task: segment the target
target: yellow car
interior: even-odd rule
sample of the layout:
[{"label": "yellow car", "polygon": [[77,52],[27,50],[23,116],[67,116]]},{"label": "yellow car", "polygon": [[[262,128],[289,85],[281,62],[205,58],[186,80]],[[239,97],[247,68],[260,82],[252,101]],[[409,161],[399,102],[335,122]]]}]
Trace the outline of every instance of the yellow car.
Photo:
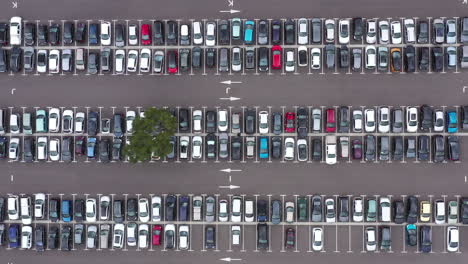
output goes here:
[{"label": "yellow car", "polygon": [[428,201],[421,201],[420,206],[420,221],[423,222],[429,222],[431,219],[431,203]]}]

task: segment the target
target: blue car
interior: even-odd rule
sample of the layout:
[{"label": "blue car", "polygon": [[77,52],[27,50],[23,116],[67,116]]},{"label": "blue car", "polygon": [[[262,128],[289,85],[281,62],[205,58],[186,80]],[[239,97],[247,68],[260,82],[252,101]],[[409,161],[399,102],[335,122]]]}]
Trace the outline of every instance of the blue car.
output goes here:
[{"label": "blue car", "polygon": [[9,247],[12,248],[18,248],[19,246],[19,225],[15,224],[11,224],[9,228]]},{"label": "blue car", "polygon": [[269,154],[268,139],[267,137],[260,137],[259,144],[259,157],[262,159],[267,159],[269,158]]},{"label": "blue car", "polygon": [[254,21],[249,20],[245,22],[244,40],[244,43],[247,44],[253,44],[254,39],[254,35],[255,23]]},{"label": "blue car", "polygon": [[87,157],[91,159],[94,159],[96,155],[95,151],[96,149],[96,138],[92,137],[89,137],[87,141]]},{"label": "blue car", "polygon": [[448,133],[456,133],[458,130],[457,113],[454,111],[448,111],[447,114],[447,129]]},{"label": "blue car", "polygon": [[68,222],[72,221],[72,202],[69,200],[63,200],[61,206],[61,215],[62,221],[67,222]]}]

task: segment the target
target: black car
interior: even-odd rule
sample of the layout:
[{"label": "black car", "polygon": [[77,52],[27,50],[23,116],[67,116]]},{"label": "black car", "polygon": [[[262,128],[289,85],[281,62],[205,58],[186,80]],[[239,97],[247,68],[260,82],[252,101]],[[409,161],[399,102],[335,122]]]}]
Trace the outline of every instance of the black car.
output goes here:
[{"label": "black car", "polygon": [[71,162],[73,158],[73,147],[72,149],[73,144],[72,137],[63,137],[61,147],[61,155],[62,161],[67,162]]},{"label": "black car", "polygon": [[328,69],[334,69],[335,67],[335,46],[330,44],[329,44],[325,46],[325,59],[326,65]]},{"label": "black car", "polygon": [[216,65],[216,49],[212,48],[208,48],[207,50],[206,48],[205,59],[205,63],[206,67],[210,68],[214,68]]},{"label": "black car", "polygon": [[297,110],[297,132],[299,137],[304,138],[306,137],[308,133],[309,121],[309,116],[308,109],[302,107]]},{"label": "black car", "polygon": [[180,58],[179,66],[179,70],[182,72],[187,72],[190,68],[190,50],[188,49],[180,49],[179,52],[179,60]]},{"label": "black car", "polygon": [[138,203],[137,199],[133,198],[131,198],[127,200],[127,206],[126,211],[127,221],[137,221],[138,219]]},{"label": "black car", "polygon": [[190,209],[189,211],[190,205],[190,198],[187,196],[180,196],[178,200],[178,205],[179,213],[178,211],[179,219],[177,220],[182,221],[189,221],[190,219]]},{"label": "black car", "polygon": [[439,135],[435,135],[434,137],[433,135],[433,161],[437,163],[439,163],[445,161],[445,141],[443,136]]},{"label": "black car", "polygon": [[393,202],[393,219],[396,224],[401,224],[405,222],[407,218],[406,213],[406,209],[404,205],[404,202],[400,200],[397,200]]},{"label": "black car", "polygon": [[424,253],[428,253],[432,251],[432,231],[430,226],[427,226],[423,225],[425,226],[420,226],[420,233],[419,250]]},{"label": "black car", "polygon": [[14,46],[10,51],[10,63],[9,67],[12,72],[19,72],[22,68],[22,50],[20,47],[16,46]]},{"label": "black car", "polygon": [[347,197],[339,197],[338,200],[338,209],[339,207],[338,214],[338,221],[341,222],[348,222],[349,220],[349,198]]},{"label": "black car", "polygon": [[420,118],[419,118],[421,121],[420,129],[425,132],[429,131],[433,126],[433,111],[431,107],[427,105],[422,105],[420,108]]},{"label": "black car", "polygon": [[417,41],[419,44],[423,44],[428,43],[429,35],[429,25],[427,21],[421,21],[419,22],[418,31]]},{"label": "black car", "polygon": [[265,47],[261,47],[259,48],[258,49],[258,70],[262,72],[264,72],[268,71],[269,67],[269,49]]},{"label": "black car", "polygon": [[205,139],[205,152],[206,158],[211,159],[217,158],[216,157],[217,153],[216,151],[217,141],[217,137],[212,133],[211,133],[207,135]]},{"label": "black car", "polygon": [[404,59],[405,69],[406,72],[415,72],[416,66],[416,55],[414,46],[413,46],[409,45],[411,46],[406,46],[404,49],[405,55]]},{"label": "black car", "polygon": [[171,145],[171,152],[168,154],[166,156],[167,159],[174,159],[176,157],[177,151],[177,138],[175,136],[171,136],[169,142]]},{"label": "black car", "polygon": [[269,237],[268,230],[268,225],[264,223],[262,224],[257,224],[257,245],[258,249],[266,250],[269,246],[269,240],[268,242]]},{"label": "black car", "polygon": [[237,136],[235,137],[231,137],[231,156],[232,160],[241,160],[242,158],[242,137]]},{"label": "black car", "polygon": [[443,71],[444,64],[444,60],[443,49],[440,47],[433,47],[432,50],[432,68],[434,72],[439,72]]},{"label": "black car", "polygon": [[56,249],[58,248],[58,244],[59,230],[56,226],[53,226],[49,229],[47,239],[47,244],[49,249]]},{"label": "black car", "polygon": [[77,25],[77,27],[75,33],[75,41],[80,42],[78,43],[83,43],[86,39],[86,31],[87,25],[85,23],[79,22]]},{"label": "black car", "polygon": [[462,106],[461,105],[460,117],[461,129],[464,130],[468,130],[468,106],[466,105]]},{"label": "black car", "polygon": [[307,66],[308,54],[307,50],[299,50],[298,53],[298,65],[300,66],[305,65],[303,66]]},{"label": "black car", "polygon": [[2,197],[0,197],[0,222],[3,222],[5,219],[5,199]]},{"label": "black car", "polygon": [[87,124],[87,132],[89,136],[96,136],[97,133],[99,128],[98,127],[98,121],[99,117],[98,113],[92,111],[88,113]]},{"label": "black car", "polygon": [[361,41],[364,32],[363,19],[361,18],[353,18],[353,31],[354,29],[353,35],[353,39],[357,41]]},{"label": "black car", "polygon": [[206,129],[205,127],[207,133],[213,133],[217,132],[217,117],[216,112],[209,110],[211,111],[206,111],[205,125]]},{"label": "black car", "polygon": [[349,108],[345,106],[341,106],[339,110],[339,116],[338,131],[341,133],[348,133],[349,131],[349,125],[350,121],[349,118]]},{"label": "black car", "polygon": [[99,54],[95,52],[89,52],[87,60],[88,61],[87,66],[87,73],[90,74],[97,74],[99,70]]},{"label": "black car", "polygon": [[57,221],[59,218],[60,206],[60,202],[58,199],[52,198],[49,202],[49,219],[53,222],[57,222]]},{"label": "black car", "polygon": [[174,221],[177,219],[177,215],[176,206],[177,200],[176,196],[172,195],[168,195],[165,200],[165,220],[168,221]]},{"label": "black car", "polygon": [[311,22],[311,31],[312,43],[321,43],[322,39],[322,23],[321,19],[317,18],[313,18]]},{"label": "black car", "polygon": [[76,199],[74,202],[74,206],[73,211],[74,215],[74,219],[76,222],[80,222],[84,220],[85,214],[85,201],[82,199]]},{"label": "black car", "polygon": [[113,220],[117,223],[121,223],[124,221],[125,217],[125,206],[123,201],[121,200],[114,200],[113,205],[113,211],[112,209],[113,216]]},{"label": "black car", "polygon": [[0,159],[2,159],[6,157],[7,153],[7,142],[8,142],[6,137],[0,137]]},{"label": "black car", "polygon": [[179,110],[179,131],[182,132],[186,132],[190,131],[190,118],[189,111],[190,110],[183,108]]},{"label": "black car", "polygon": [[421,47],[419,50],[419,70],[422,71],[428,71],[429,69],[429,48],[427,47]]},{"label": "black car", "polygon": [[111,153],[112,159],[112,160],[117,161],[121,160],[121,155],[122,143],[122,139],[118,138],[114,138],[113,140]]},{"label": "black car", "polygon": [[99,143],[99,158],[101,162],[109,162],[110,160],[110,144],[108,139],[102,139]]},{"label": "black car", "polygon": [[60,26],[57,24],[53,24],[49,27],[48,36],[48,40],[50,45],[59,45],[60,43],[61,34],[60,33]]},{"label": "black car", "polygon": [[36,55],[33,47],[28,47],[23,49],[23,67],[26,72],[31,72],[35,70],[36,69],[35,65]]},{"label": "black car", "polygon": [[322,159],[322,141],[320,138],[316,138],[312,140],[312,159],[315,161],[321,161]]},{"label": "black car", "polygon": [[156,45],[164,45],[165,41],[165,33],[164,22],[162,21],[154,21],[153,26],[153,43]]},{"label": "black car", "polygon": [[429,136],[423,135],[418,137],[418,159],[421,161],[428,161],[430,158],[430,143]]},{"label": "black car", "polygon": [[458,161],[460,158],[460,152],[459,141],[458,136],[449,136],[447,137],[448,151],[448,158],[452,161]]},{"label": "black car", "polygon": [[320,222],[323,220],[322,201],[321,197],[316,195],[312,197],[311,212],[311,218],[312,222]]},{"label": "black car", "polygon": [[45,227],[42,225],[36,225],[34,231],[34,241],[35,249],[38,251],[44,251],[45,249],[46,244],[45,237],[46,236]]},{"label": "black car", "polygon": [[460,213],[459,211],[460,218],[460,222],[464,224],[468,224],[468,198],[466,197],[462,197],[460,200]]},{"label": "black car", "polygon": [[0,72],[6,72],[8,69],[8,64],[7,60],[8,60],[7,50],[3,49],[0,48]]},{"label": "black car", "polygon": [[39,24],[37,30],[37,39],[38,45],[43,46],[48,45],[48,26],[44,24]]},{"label": "black car", "polygon": [[258,45],[268,45],[269,43],[269,24],[268,20],[261,20],[258,22],[258,26],[257,41]]},{"label": "black car", "polygon": [[117,47],[121,47],[125,46],[126,42],[126,38],[125,29],[124,25],[120,24],[116,24],[115,27],[115,33],[114,31],[115,37],[115,44]]},{"label": "black car", "polygon": [[113,133],[115,138],[121,138],[123,135],[124,128],[123,127],[123,118],[121,114],[117,113],[113,115]]},{"label": "black car", "polygon": [[32,23],[26,23],[23,30],[24,36],[24,41],[25,45],[31,46],[35,44],[36,34],[36,25]]},{"label": "black car", "polygon": [[250,70],[256,69],[255,68],[255,60],[256,62],[255,53],[255,48],[251,47],[247,47],[246,49],[245,47],[245,61],[244,65],[245,69]]},{"label": "black car", "polygon": [[273,137],[271,140],[271,154],[273,159],[280,159],[282,156],[282,141],[280,137]]},{"label": "black car", "polygon": [[72,247],[72,228],[69,226],[62,226],[60,238],[60,246],[61,250],[70,251]]},{"label": "black car", "polygon": [[365,142],[366,142],[365,147],[365,160],[368,161],[374,161],[375,159],[376,147],[376,143],[375,136],[371,135],[366,135]]},{"label": "black car", "polygon": [[6,45],[8,44],[9,36],[9,25],[6,23],[0,23],[0,45]]},{"label": "black car", "polygon": [[206,226],[205,231],[205,249],[215,249],[216,247],[216,238],[215,227],[213,226]]},{"label": "black car", "polygon": [[295,24],[294,20],[290,19],[288,19],[288,20],[284,22],[284,30],[285,40],[284,40],[286,45],[294,45],[295,43],[296,34],[295,31]]},{"label": "black car", "polygon": [[349,54],[349,49],[344,45],[339,48],[339,56],[340,68],[348,68],[349,66],[350,57]]},{"label": "black car", "polygon": [[407,218],[406,222],[409,224],[413,224],[417,222],[418,218],[419,210],[419,205],[418,198],[414,196],[409,196],[407,199],[406,206],[407,214]]},{"label": "black car", "polygon": [[166,44],[169,45],[177,45],[178,41],[177,39],[178,35],[178,31],[177,22],[175,21],[167,21],[166,28],[167,28],[166,33]]},{"label": "black car", "polygon": [[221,45],[229,45],[230,43],[230,25],[228,20],[220,20],[218,23],[218,43]]},{"label": "black car", "polygon": [[93,23],[89,25],[88,39],[88,43],[91,45],[95,45],[99,44],[99,25],[95,23]]},{"label": "black car", "polygon": [[219,51],[219,56],[218,60],[219,70],[221,72],[228,72],[230,67],[229,53],[229,49],[227,48],[220,48]]},{"label": "black car", "polygon": [[397,137],[393,137],[393,157],[392,155],[393,160],[398,161],[404,160],[403,159],[404,153],[403,138],[400,136],[395,136]]},{"label": "black car", "polygon": [[257,131],[255,131],[256,117],[256,112],[253,110],[247,110],[245,113],[244,122],[245,120],[245,133],[248,134],[253,134]]},{"label": "black car", "polygon": [[402,57],[400,49],[399,49],[391,52],[391,68],[393,72],[401,72],[402,69],[401,60]]},{"label": "black car", "polygon": [[256,205],[257,213],[257,221],[260,222],[267,222],[269,221],[268,202],[265,200],[258,200]]},{"label": "black car", "polygon": [[282,43],[282,21],[280,20],[273,20],[271,23],[271,41],[273,45],[281,45]]},{"label": "black car", "polygon": [[65,22],[64,25],[63,40],[64,44],[72,44],[74,40],[74,23],[70,22]]},{"label": "black car", "polygon": [[202,49],[198,47],[194,47],[192,50],[192,68],[194,69],[198,69],[202,67],[203,49]]}]

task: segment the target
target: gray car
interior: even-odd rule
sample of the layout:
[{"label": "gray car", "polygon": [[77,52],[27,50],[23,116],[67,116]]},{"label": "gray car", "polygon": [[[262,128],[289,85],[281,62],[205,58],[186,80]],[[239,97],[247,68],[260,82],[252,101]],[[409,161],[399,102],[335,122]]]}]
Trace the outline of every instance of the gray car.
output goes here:
[{"label": "gray car", "polygon": [[460,42],[464,43],[468,43],[468,17],[464,17],[463,19],[462,17],[460,32]]},{"label": "gray car", "polygon": [[463,46],[462,49],[462,53],[460,65],[461,65],[461,68],[468,68],[468,46]]},{"label": "gray car", "polygon": [[457,54],[456,47],[448,47],[446,48],[447,60],[447,66],[450,68],[455,68],[457,63]]},{"label": "gray car", "polygon": [[23,50],[23,66],[25,71],[28,72],[32,72],[35,68],[35,53],[34,48],[30,47],[24,47]]},{"label": "gray car", "polygon": [[269,33],[269,22],[266,20],[260,20],[258,24],[258,31],[257,36],[258,40],[257,40],[259,45],[268,45]]},{"label": "gray car", "polygon": [[74,244],[82,244],[83,242],[83,234],[84,226],[81,224],[75,224],[74,229]]},{"label": "gray car", "polygon": [[323,218],[322,201],[321,197],[317,195],[315,196],[313,196],[312,199],[311,205],[312,211],[311,218],[312,222],[321,222]]},{"label": "gray car", "polygon": [[209,222],[213,222],[215,220],[216,216],[216,201],[214,197],[212,196],[208,196],[205,200],[205,207],[206,205],[205,212],[205,221]]},{"label": "gray car", "polygon": [[353,71],[357,71],[361,69],[362,61],[362,50],[359,48],[355,48],[353,49],[352,50],[352,69]]},{"label": "gray car", "polygon": [[228,48],[221,48],[219,51],[219,71],[221,72],[225,72],[229,71],[229,52]]},{"label": "gray car", "polygon": [[433,39],[434,43],[439,44],[440,44],[444,43],[445,35],[445,29],[444,24],[442,19],[434,19],[433,26]]},{"label": "gray car", "polygon": [[66,49],[62,50],[61,65],[62,63],[62,70],[66,72],[71,72],[73,68],[72,66],[73,60],[73,53],[71,49]]},{"label": "gray car", "polygon": [[95,248],[97,243],[97,226],[95,225],[89,225],[87,229],[86,247],[89,249]]},{"label": "gray car", "polygon": [[277,200],[273,200],[271,206],[271,218],[272,224],[280,224],[280,223],[282,219],[282,213],[281,215],[282,210],[281,201]]},{"label": "gray car", "polygon": [[223,133],[219,135],[219,157],[222,158],[228,158],[229,156],[229,151],[228,147],[229,143],[229,138],[227,134],[225,133]]},{"label": "gray car", "polygon": [[403,116],[403,111],[400,109],[394,109],[393,111],[392,122],[393,120],[392,127],[392,132],[395,133],[399,133],[403,132],[403,127],[404,123]]},{"label": "gray car", "polygon": [[326,56],[326,64],[328,69],[334,69],[335,67],[335,46],[330,44],[325,46]]},{"label": "gray car", "polygon": [[282,128],[283,126],[281,113],[276,112],[274,113],[273,114],[273,123],[272,121],[273,133],[276,135],[278,135],[282,133]]},{"label": "gray car", "polygon": [[450,19],[446,20],[446,43],[449,44],[455,44],[457,39],[457,25],[455,19]]},{"label": "gray car", "polygon": [[321,32],[322,28],[322,24],[321,19],[317,18],[313,18],[311,22],[312,38],[312,42],[315,43],[321,43],[322,34]]}]

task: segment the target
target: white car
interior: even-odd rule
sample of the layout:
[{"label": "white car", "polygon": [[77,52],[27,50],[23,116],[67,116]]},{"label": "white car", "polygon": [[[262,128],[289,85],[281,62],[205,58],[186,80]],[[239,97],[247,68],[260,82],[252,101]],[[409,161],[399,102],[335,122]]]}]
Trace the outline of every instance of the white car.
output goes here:
[{"label": "white car", "polygon": [[150,218],[149,203],[148,199],[146,198],[140,198],[138,204],[138,213],[139,221],[144,223],[149,222]]},{"label": "white car", "polygon": [[44,213],[45,207],[46,197],[44,193],[38,193],[34,195],[34,215],[36,219],[40,219],[44,217]]},{"label": "white car", "polygon": [[376,50],[375,46],[366,46],[365,50],[366,58],[366,69],[373,69],[376,67],[376,63],[377,59]]},{"label": "white car", "polygon": [[55,49],[49,52],[49,56],[48,63],[49,73],[58,73],[60,69],[60,51]]},{"label": "white car", "polygon": [[129,45],[138,45],[138,26],[133,24],[128,26],[128,41]]},{"label": "white car", "polygon": [[9,121],[10,129],[10,133],[15,134],[19,134],[20,132],[20,119],[18,114],[11,114],[10,117],[10,123]]},{"label": "white car", "polygon": [[100,27],[100,38],[101,44],[106,46],[111,45],[111,23],[107,21],[102,21]]},{"label": "white car", "polygon": [[124,74],[125,72],[125,50],[121,49],[119,49],[115,51],[115,67],[114,67],[116,75],[117,74]]},{"label": "white car", "polygon": [[46,73],[47,71],[48,51],[46,50],[38,50],[37,53],[37,72],[40,73]]},{"label": "white car", "polygon": [[381,133],[388,133],[390,130],[390,109],[387,107],[380,107],[379,110],[379,116],[378,131]]},{"label": "white car", "polygon": [[57,138],[51,138],[49,142],[49,157],[51,161],[59,161],[60,157],[60,140]]},{"label": "white car", "polygon": [[233,225],[232,227],[231,225],[231,233],[232,245],[236,246],[240,245],[241,241],[241,226],[237,225]]},{"label": "white car", "polygon": [[10,138],[9,147],[9,159],[13,160],[17,160],[19,157],[19,151],[20,143],[20,139],[16,137],[12,138]]},{"label": "white car", "polygon": [[23,225],[30,225],[32,221],[31,208],[31,201],[30,197],[21,197],[20,200],[20,208],[21,220]]},{"label": "white car", "polygon": [[[297,56],[298,66],[301,67],[307,66],[308,62],[307,63],[308,51],[306,46],[299,46],[297,49]],[[305,54],[305,59],[304,61],[300,59],[301,54]]]},{"label": "white car", "polygon": [[332,165],[337,163],[337,151],[336,140],[337,142],[336,136],[326,136],[325,140],[326,144],[326,156],[325,160],[326,164]]},{"label": "white car", "polygon": [[259,114],[259,133],[263,134],[267,134],[269,131],[269,122],[268,124],[269,117],[269,113],[266,111],[260,111]]},{"label": "white car", "polygon": [[215,30],[216,25],[215,22],[207,22],[206,25],[206,32],[205,36],[206,38],[205,42],[206,46],[214,46],[216,43],[216,28]]},{"label": "white car", "polygon": [[98,230],[96,225],[89,225],[87,226],[86,241],[86,248],[88,249],[92,249],[96,247],[97,241],[97,236]]},{"label": "white car", "polygon": [[285,221],[288,223],[293,223],[295,219],[294,216],[295,209],[295,205],[294,202],[286,202],[285,205],[285,215],[286,213]]},{"label": "white car", "polygon": [[192,139],[192,159],[201,159],[202,157],[202,150],[203,140],[201,136],[194,136]]},{"label": "white car", "polygon": [[362,130],[363,117],[362,110],[353,110],[352,116],[353,122],[353,132],[361,132]]},{"label": "white car", "polygon": [[100,220],[106,221],[109,220],[110,208],[112,205],[110,196],[106,195],[104,195],[100,197],[100,202],[99,200],[100,206]]},{"label": "white car", "polygon": [[224,109],[218,111],[218,130],[221,132],[226,132],[228,129],[228,111]]},{"label": "white car", "polygon": [[376,127],[375,110],[373,109],[365,109],[364,111],[365,123],[364,128],[365,126],[365,132],[366,132],[370,133],[375,132]]},{"label": "white car", "polygon": [[138,58],[138,50],[129,50],[127,56],[127,71],[130,72],[136,72],[137,68]]},{"label": "white car", "polygon": [[370,252],[372,252],[376,250],[377,246],[377,236],[375,227],[367,227],[365,233],[365,238],[366,250]]},{"label": "white car", "polygon": [[136,223],[132,222],[130,223],[128,223],[126,227],[127,239],[127,245],[130,246],[137,246],[137,240],[136,235],[137,237],[137,227]]},{"label": "white car", "polygon": [[188,136],[181,136],[179,142],[180,142],[179,145],[180,151],[179,155],[180,159],[186,159],[188,158],[188,154],[189,140],[190,140]]},{"label": "white car", "polygon": [[315,251],[321,251],[323,248],[323,229],[321,228],[313,228],[312,233],[312,249]]},{"label": "white car", "polygon": [[194,110],[192,114],[193,126],[193,132],[196,133],[201,133],[202,131],[202,124],[203,112],[200,110]]},{"label": "white car", "polygon": [[151,67],[151,51],[152,50],[144,48],[146,49],[142,49],[140,53],[140,63],[139,61],[140,72],[142,72],[146,73],[150,71]]},{"label": "white car", "polygon": [[254,221],[255,213],[254,205],[254,201],[250,199],[246,199],[244,203],[244,221],[247,222],[252,222]]},{"label": "white car", "polygon": [[133,121],[135,120],[136,116],[136,115],[135,111],[127,111],[126,114],[126,133],[132,133],[133,131]]},{"label": "white car", "polygon": [[202,26],[201,22],[197,21],[195,21],[192,26],[193,34],[193,42],[195,45],[199,45],[203,44],[203,39]]},{"label": "white car", "polygon": [[393,44],[401,44],[402,42],[402,36],[401,23],[398,21],[393,21],[390,23],[391,31],[391,39]]},{"label": "white car", "polygon": [[[73,133],[73,110],[71,110],[67,109],[69,110],[64,110],[62,116],[62,129],[63,133]],[[65,126],[66,123],[68,127]]]},{"label": "white car", "polygon": [[47,158],[48,139],[48,137],[38,137],[37,141],[37,145],[36,159],[39,161],[48,159]]},{"label": "white car", "polygon": [[231,201],[231,221],[234,222],[241,222],[242,216],[242,198],[237,196],[235,197],[233,197]]},{"label": "white car", "polygon": [[329,198],[325,200],[325,207],[326,205],[325,211],[326,221],[327,223],[332,222],[336,222],[336,215],[335,206],[335,202],[333,199]]},{"label": "white car", "polygon": [[444,112],[441,110],[435,110],[434,118],[433,122],[434,124],[433,131],[436,132],[443,132],[445,128],[445,123]]},{"label": "white car", "polygon": [[18,220],[20,215],[19,210],[19,200],[18,196],[9,196],[7,200],[7,208],[8,216],[9,220]]},{"label": "white car", "polygon": [[369,44],[374,44],[376,43],[377,35],[377,24],[375,20],[368,19],[366,25],[367,23],[367,27],[366,42]]},{"label": "white car", "polygon": [[161,204],[162,200],[160,196],[153,196],[151,200],[152,216],[152,221],[161,221]]},{"label": "white car", "polygon": [[339,43],[342,44],[348,44],[350,39],[350,21],[346,19],[341,19],[339,22]]},{"label": "white car", "polygon": [[288,72],[294,72],[295,70],[295,55],[293,50],[287,50],[285,56],[286,56],[285,61],[285,71]]},{"label": "white car", "polygon": [[113,237],[112,242],[113,240],[113,248],[123,248],[124,244],[123,243],[125,235],[125,231],[124,226],[123,224],[115,224],[114,226]]},{"label": "white car", "polygon": [[380,200],[380,211],[381,219],[379,219],[383,222],[390,222],[391,220],[391,203],[389,198],[385,197],[381,197]]},{"label": "white car", "polygon": [[190,233],[189,226],[187,225],[180,225],[179,228],[178,236],[178,240],[179,250],[188,250],[190,245]]},{"label": "white car", "polygon": [[363,221],[364,207],[362,198],[355,198],[353,202],[353,221],[356,222],[361,222]]},{"label": "white car", "polygon": [[141,250],[142,249],[148,248],[149,234],[149,226],[146,224],[140,224],[138,227],[138,246]]},{"label": "white car", "polygon": [[418,126],[418,111],[416,107],[408,107],[406,110],[406,128],[407,132],[413,133],[417,132]]},{"label": "white car", "polygon": [[192,200],[193,220],[194,221],[201,221],[203,217],[203,197],[201,196],[194,196]]},{"label": "white car", "polygon": [[445,202],[441,200],[437,200],[436,202],[435,200],[434,211],[434,215],[435,223],[438,224],[444,224],[446,221],[446,213]]},{"label": "white car", "polygon": [[85,124],[84,125],[85,119],[85,113],[83,112],[77,112],[75,115],[75,133],[82,133],[84,132]]},{"label": "white car", "polygon": [[311,51],[311,55],[310,53],[311,59],[311,68],[314,69],[320,69],[321,65],[321,49],[319,48],[312,48]]},{"label": "white car", "polygon": [[96,199],[92,198],[88,198],[86,201],[86,207],[85,209],[86,213],[85,217],[87,222],[96,222]]},{"label": "white car", "polygon": [[21,249],[30,249],[32,246],[32,227],[30,226],[22,226],[21,231]]},{"label": "white car", "polygon": [[382,44],[387,44],[389,43],[390,33],[390,29],[389,22],[385,20],[381,20],[380,22],[379,20],[379,43]]},{"label": "white car", "polygon": [[[297,140],[297,145],[298,161],[307,161],[308,159],[308,147],[307,140],[302,138]],[[301,149],[304,150],[305,150],[305,157],[301,157]]]},{"label": "white car", "polygon": [[328,43],[334,42],[335,38],[335,21],[332,19],[329,19],[325,20],[325,30],[326,42],[330,42]]},{"label": "white car", "polygon": [[404,22],[405,33],[406,43],[415,43],[416,33],[415,24],[413,19],[405,19]]},{"label": "white car", "polygon": [[233,47],[232,50],[232,54],[231,67],[232,71],[236,72],[240,72],[242,69],[242,53],[240,48],[238,47]]},{"label": "white car", "polygon": [[285,149],[284,156],[284,160],[288,160],[289,161],[294,159],[295,146],[295,142],[294,138],[290,137],[289,137],[285,139],[284,144],[284,151]]},{"label": "white car", "polygon": [[22,18],[17,16],[10,18],[9,33],[10,31],[10,44],[13,45],[21,45],[22,39]]},{"label": "white car", "polygon": [[57,108],[51,108],[49,111],[49,117],[48,122],[49,128],[49,132],[55,132],[53,133],[59,132],[60,128],[60,110]]},{"label": "white car", "polygon": [[459,228],[454,226],[451,226],[447,227],[447,251],[450,252],[457,252],[459,249]]},{"label": "white car", "polygon": [[298,29],[297,38],[298,38],[297,42],[299,45],[303,45],[308,44],[309,35],[308,32],[308,20],[305,18],[300,18],[297,23],[298,25]]},{"label": "white car", "polygon": [[220,200],[219,203],[218,217],[220,222],[224,222],[228,221],[229,215],[228,208],[228,204],[227,200]]}]

